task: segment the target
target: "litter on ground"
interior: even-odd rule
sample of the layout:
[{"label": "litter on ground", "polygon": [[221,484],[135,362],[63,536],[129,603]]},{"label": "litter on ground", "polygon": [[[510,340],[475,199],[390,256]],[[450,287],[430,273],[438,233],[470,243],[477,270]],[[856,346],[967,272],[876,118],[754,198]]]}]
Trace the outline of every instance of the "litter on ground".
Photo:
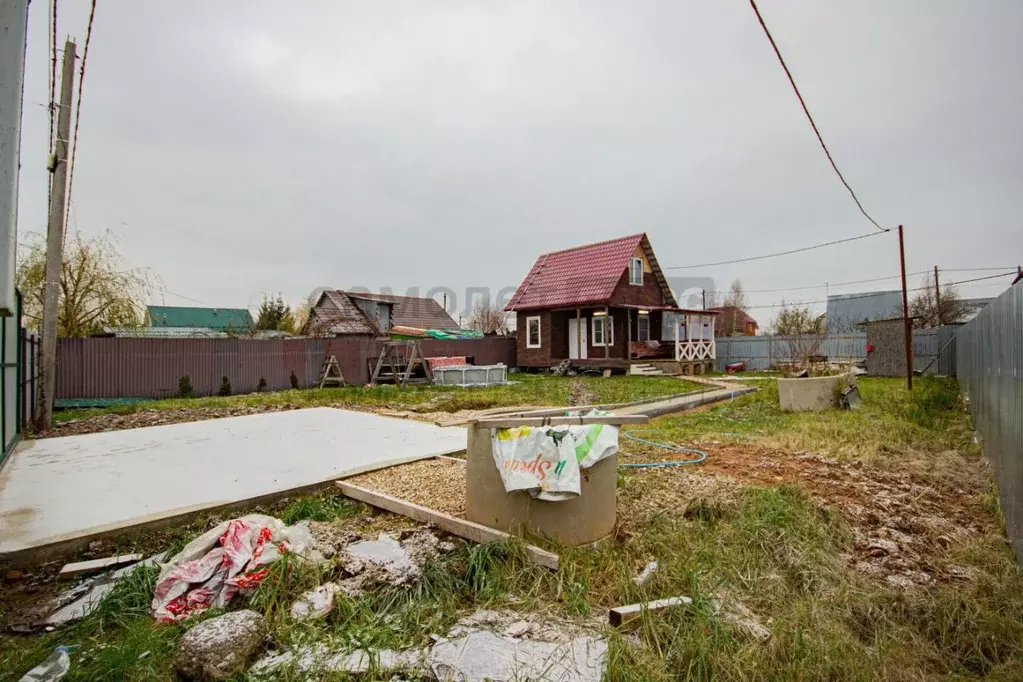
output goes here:
[{"label": "litter on ground", "polygon": [[267,566],[288,552],[313,561],[321,561],[323,557],[314,547],[308,527],[304,525],[286,526],[278,519],[264,515],[253,514],[223,522],[191,542],[163,566],[155,588],[152,604],[153,616],[160,621],[175,621],[209,608],[226,606],[239,591],[250,590],[260,583],[267,574]]}]

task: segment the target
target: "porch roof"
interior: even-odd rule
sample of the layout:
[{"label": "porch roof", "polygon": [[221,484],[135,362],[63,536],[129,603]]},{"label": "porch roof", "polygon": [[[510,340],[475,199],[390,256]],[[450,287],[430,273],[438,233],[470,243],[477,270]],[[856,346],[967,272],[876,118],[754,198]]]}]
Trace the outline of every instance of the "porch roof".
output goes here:
[{"label": "porch roof", "polygon": [[699,309],[690,309],[660,305],[648,305],[626,304],[618,304],[611,307],[645,310],[687,313],[713,315],[720,315],[718,311]]}]

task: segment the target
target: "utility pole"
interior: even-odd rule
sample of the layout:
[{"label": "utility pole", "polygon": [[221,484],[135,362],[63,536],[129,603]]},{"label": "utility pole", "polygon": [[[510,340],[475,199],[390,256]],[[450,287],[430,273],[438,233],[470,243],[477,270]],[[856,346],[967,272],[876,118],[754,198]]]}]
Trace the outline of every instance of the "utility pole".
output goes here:
[{"label": "utility pole", "polygon": [[936,315],[939,327],[943,324],[943,318],[941,305],[941,301],[939,279],[939,271],[938,266],[934,265],[934,279],[935,295]]},{"label": "utility pole", "polygon": [[707,309],[706,302],[706,291],[707,290],[703,289],[701,290],[702,294],[702,309],[705,310]]},{"label": "utility pole", "polygon": [[38,400],[37,429],[47,429],[51,427],[55,388],[56,368],[57,326],[62,257],[67,181],[67,160],[76,55],[76,44],[69,39],[65,41],[60,99],[53,163],[53,180],[48,219],[40,368],[41,379]]},{"label": "utility pole", "polygon": [[907,283],[906,276],[905,256],[903,226],[899,224],[898,229],[900,262],[901,272],[903,311],[905,353],[907,368],[907,384],[908,390],[912,390],[913,369],[912,352],[912,347],[913,343],[912,336],[911,321],[909,316]]}]

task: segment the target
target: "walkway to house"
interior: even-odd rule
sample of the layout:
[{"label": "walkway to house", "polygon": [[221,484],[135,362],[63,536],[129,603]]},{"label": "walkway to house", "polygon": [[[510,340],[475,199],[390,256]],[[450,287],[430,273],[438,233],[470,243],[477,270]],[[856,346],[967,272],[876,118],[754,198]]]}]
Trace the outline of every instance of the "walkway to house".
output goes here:
[{"label": "walkway to house", "polygon": [[162,521],[166,523],[186,514],[277,496],[358,473],[466,449],[466,431],[461,428],[443,428],[420,422],[330,408],[315,408],[22,442],[0,472],[0,557],[84,542],[90,537]]}]

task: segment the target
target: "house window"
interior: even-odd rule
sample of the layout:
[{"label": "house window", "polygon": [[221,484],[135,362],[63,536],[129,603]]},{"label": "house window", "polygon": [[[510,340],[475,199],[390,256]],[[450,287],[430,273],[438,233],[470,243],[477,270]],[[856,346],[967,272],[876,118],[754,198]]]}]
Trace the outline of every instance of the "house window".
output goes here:
[{"label": "house window", "polygon": [[[605,315],[601,315],[592,317],[592,346],[614,346],[614,339],[613,318]],[[605,336],[608,338],[605,343]]]},{"label": "house window", "polygon": [[634,257],[630,260],[629,273],[629,281],[630,285],[643,285],[643,263],[641,258]]},{"label": "house window", "polygon": [[541,325],[539,316],[526,317],[526,344],[527,348],[541,348]]},{"label": "house window", "polygon": [[639,314],[637,322],[637,341],[642,342],[650,341],[650,318],[649,314]]}]

